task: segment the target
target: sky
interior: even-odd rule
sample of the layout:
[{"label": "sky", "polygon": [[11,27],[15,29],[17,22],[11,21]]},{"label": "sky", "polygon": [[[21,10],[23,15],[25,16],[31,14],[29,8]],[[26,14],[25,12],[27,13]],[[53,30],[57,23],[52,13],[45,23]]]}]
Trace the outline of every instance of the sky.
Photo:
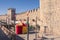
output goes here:
[{"label": "sky", "polygon": [[16,8],[16,13],[20,13],[25,11],[35,9],[33,8],[38,8],[39,6],[39,0],[0,0],[0,16],[2,14],[6,14],[9,7],[10,8]]}]

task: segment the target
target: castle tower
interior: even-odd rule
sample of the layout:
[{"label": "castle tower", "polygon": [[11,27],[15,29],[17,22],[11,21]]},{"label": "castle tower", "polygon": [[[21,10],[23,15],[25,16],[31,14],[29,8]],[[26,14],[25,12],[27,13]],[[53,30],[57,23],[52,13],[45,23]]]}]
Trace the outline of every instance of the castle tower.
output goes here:
[{"label": "castle tower", "polygon": [[44,32],[44,28],[46,25],[47,29],[45,30],[49,30],[46,32],[48,33],[60,36],[59,32],[60,34],[60,0],[40,0],[40,18],[43,22],[42,21],[42,25],[40,29],[41,29],[40,32],[40,34],[43,34]]},{"label": "castle tower", "polygon": [[9,8],[8,10],[7,17],[11,24],[11,20],[12,21],[16,20],[15,15],[15,9],[13,8]]}]

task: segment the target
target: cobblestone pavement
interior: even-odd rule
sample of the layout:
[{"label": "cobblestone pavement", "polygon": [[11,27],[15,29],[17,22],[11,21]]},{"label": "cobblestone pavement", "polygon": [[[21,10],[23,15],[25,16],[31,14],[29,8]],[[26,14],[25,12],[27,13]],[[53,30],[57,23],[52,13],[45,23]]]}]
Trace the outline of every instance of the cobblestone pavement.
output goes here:
[{"label": "cobblestone pavement", "polygon": [[[19,36],[25,40],[27,40],[27,34],[20,34],[22,35],[17,35]],[[35,34],[29,34],[29,40],[34,40],[35,36]]]},{"label": "cobblestone pavement", "polygon": [[[30,33],[29,36],[29,40],[34,40],[36,37],[36,33]],[[26,40],[27,40],[27,34],[19,34],[18,36]]]},{"label": "cobblestone pavement", "polygon": [[0,30],[0,40],[10,40],[1,29]]}]

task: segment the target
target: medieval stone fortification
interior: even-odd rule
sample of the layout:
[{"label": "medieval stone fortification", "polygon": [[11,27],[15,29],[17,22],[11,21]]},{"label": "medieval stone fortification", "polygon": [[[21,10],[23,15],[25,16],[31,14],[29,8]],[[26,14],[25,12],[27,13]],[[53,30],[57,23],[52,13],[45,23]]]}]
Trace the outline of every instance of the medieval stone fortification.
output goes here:
[{"label": "medieval stone fortification", "polygon": [[[22,12],[22,13],[16,13],[15,11],[17,10],[13,8],[9,8],[7,14],[4,15],[0,15],[0,20],[2,20],[2,21],[7,21],[7,20],[10,21],[10,22],[14,20],[16,20],[16,21],[21,21],[22,20],[22,21],[27,21],[27,13],[29,17],[29,21],[31,25],[34,23],[34,21],[36,21],[36,16],[38,21],[37,21],[39,25],[39,22],[40,22],[39,14],[40,15],[40,9],[39,8],[31,10],[25,12]],[[35,20],[33,21],[33,20]]]},{"label": "medieval stone fortification", "polygon": [[40,0],[40,8],[34,9],[29,11],[23,12],[18,14],[16,13],[14,8],[9,8],[7,14],[5,15],[0,15],[0,20],[6,20],[7,18],[11,20],[14,20],[14,14],[16,14],[15,17],[16,15],[16,20],[19,20],[17,21],[21,20],[25,20],[26,22],[27,18],[27,14],[29,14],[29,21],[31,25],[34,24],[33,20],[35,20],[36,22],[36,17],[37,15],[37,24],[40,25],[40,33],[39,34],[40,36],[44,34],[44,33],[58,35],[56,36],[60,36],[60,0]]},{"label": "medieval stone fortification", "polygon": [[[40,0],[40,19],[43,20],[42,26],[41,26],[41,29],[42,31],[40,31],[41,34],[43,34],[44,31],[44,28],[46,28],[46,33],[48,33],[49,34],[50,33],[50,34],[53,34],[53,35],[60,36],[60,0]],[[43,32],[42,31],[43,31]]]}]

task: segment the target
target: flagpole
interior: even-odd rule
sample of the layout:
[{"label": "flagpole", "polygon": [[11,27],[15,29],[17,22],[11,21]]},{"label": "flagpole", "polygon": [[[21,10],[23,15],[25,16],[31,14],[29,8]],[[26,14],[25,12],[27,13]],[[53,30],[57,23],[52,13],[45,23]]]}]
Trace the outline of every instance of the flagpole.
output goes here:
[{"label": "flagpole", "polygon": [[29,40],[29,15],[27,13],[27,40]]},{"label": "flagpole", "polygon": [[16,18],[16,14],[14,14],[14,33],[15,31],[15,24]]}]

